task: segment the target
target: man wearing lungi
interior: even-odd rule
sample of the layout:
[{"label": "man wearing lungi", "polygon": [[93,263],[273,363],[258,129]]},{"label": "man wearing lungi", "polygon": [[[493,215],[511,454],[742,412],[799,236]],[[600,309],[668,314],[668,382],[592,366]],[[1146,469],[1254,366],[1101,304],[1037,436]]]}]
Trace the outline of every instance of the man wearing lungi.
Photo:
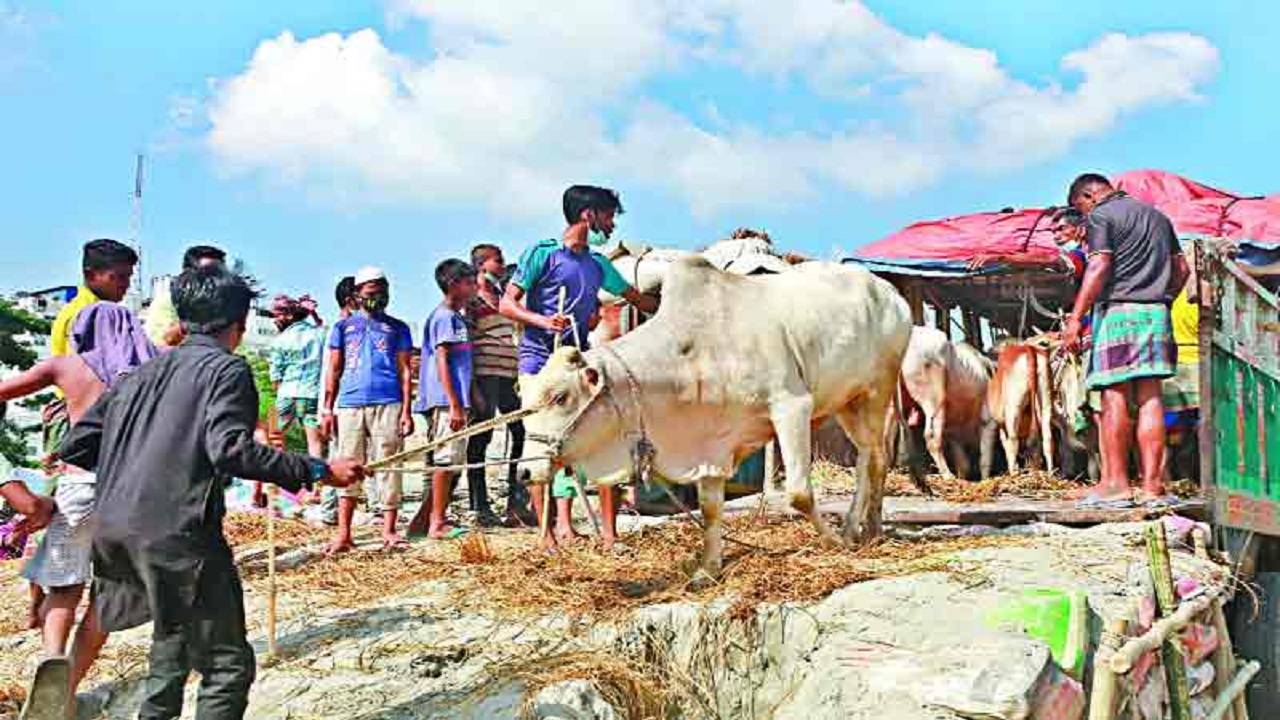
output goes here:
[{"label": "man wearing lungi", "polygon": [[1083,174],[1070,185],[1068,204],[1087,216],[1086,242],[1089,262],[1062,337],[1068,351],[1079,351],[1082,318],[1094,309],[1093,338],[1087,377],[1088,388],[1102,393],[1102,427],[1101,431],[1102,479],[1094,494],[1102,501],[1125,500],[1133,497],[1127,474],[1131,427],[1128,402],[1132,399],[1137,404],[1137,430],[1142,486],[1138,499],[1148,501],[1164,498],[1165,428],[1161,381],[1176,374],[1177,353],[1169,307],[1187,280],[1189,269],[1170,220],[1157,210],[1115,189],[1103,175]]}]

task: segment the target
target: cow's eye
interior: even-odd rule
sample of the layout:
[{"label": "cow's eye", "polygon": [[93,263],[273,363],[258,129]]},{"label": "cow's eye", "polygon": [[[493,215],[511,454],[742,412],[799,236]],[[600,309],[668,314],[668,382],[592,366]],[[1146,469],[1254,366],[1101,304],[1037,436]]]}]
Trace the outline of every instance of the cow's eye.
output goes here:
[{"label": "cow's eye", "polygon": [[556,405],[563,405],[567,402],[568,398],[568,394],[565,392],[560,392],[552,397],[552,403]]}]

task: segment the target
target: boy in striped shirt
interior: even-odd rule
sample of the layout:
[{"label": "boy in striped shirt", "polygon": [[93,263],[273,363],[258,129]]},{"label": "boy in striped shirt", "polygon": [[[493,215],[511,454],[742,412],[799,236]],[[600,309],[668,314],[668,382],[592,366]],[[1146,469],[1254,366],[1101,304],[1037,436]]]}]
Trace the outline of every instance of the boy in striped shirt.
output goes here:
[{"label": "boy in striped shirt", "polygon": [[[471,249],[471,262],[478,275],[478,292],[467,308],[467,318],[471,324],[474,349],[474,382],[472,410],[472,422],[482,422],[495,416],[497,412],[509,413],[520,409],[520,399],[516,389],[518,370],[517,341],[514,322],[497,311],[503,293],[506,268],[503,251],[494,244],[479,244]],[[468,469],[468,483],[471,508],[482,524],[496,522],[487,493],[485,468]],[[505,520],[512,525],[531,520],[527,515],[527,489],[517,481],[518,468],[511,464],[507,469],[508,495]],[[467,464],[483,463],[494,432],[490,431],[470,438],[467,449]],[[516,422],[509,425],[508,458],[521,458],[523,453],[524,433],[522,423]]]}]

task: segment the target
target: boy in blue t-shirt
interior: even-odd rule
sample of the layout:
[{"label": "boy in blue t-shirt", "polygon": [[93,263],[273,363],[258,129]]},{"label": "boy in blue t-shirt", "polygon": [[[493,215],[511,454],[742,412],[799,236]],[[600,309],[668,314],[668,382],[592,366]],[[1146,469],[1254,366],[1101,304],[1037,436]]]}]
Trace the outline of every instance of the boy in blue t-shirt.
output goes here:
[{"label": "boy in blue t-shirt", "polygon": [[[423,416],[414,440],[426,443],[462,430],[468,424],[473,370],[473,344],[461,312],[477,293],[476,271],[471,265],[457,259],[447,259],[437,266],[434,277],[445,296],[441,304],[432,311],[425,323],[421,355],[419,393],[413,410]],[[437,469],[433,472],[430,499],[422,505],[409,527],[410,534],[422,529],[425,513],[429,512],[428,536],[437,539],[446,538],[453,529],[447,523],[445,517],[457,471]],[[466,438],[437,449],[429,454],[431,464],[439,467],[466,462]]]},{"label": "boy in blue t-shirt", "polygon": [[[389,282],[379,268],[365,267],[355,275],[355,291],[360,310],[335,324],[329,340],[328,362],[330,370],[326,383],[323,433],[331,438],[336,430],[339,456],[359,458],[360,463],[371,462],[401,451],[404,437],[412,433],[410,356],[412,349],[411,333],[406,323],[385,313],[389,298]],[[396,549],[405,545],[396,530],[403,483],[398,471],[378,473],[368,492],[371,508],[383,515],[383,541],[385,549]],[[356,504],[363,493],[360,481],[340,490],[338,533],[330,548],[331,554],[348,551],[354,547],[350,532]]]},{"label": "boy in blue t-shirt", "polygon": [[[615,228],[615,216],[624,212],[618,194],[607,188],[576,185],[565,190],[562,202],[567,227],[560,240],[548,239],[537,243],[522,255],[514,277],[501,301],[499,311],[525,327],[519,348],[520,386],[527,386],[524,379],[537,374],[552,354],[558,334],[561,344],[588,350],[587,336],[591,319],[598,309],[598,292],[602,288],[623,298],[643,312],[651,313],[657,310],[657,300],[640,293],[623,279],[608,259],[590,247],[605,244]],[[572,485],[563,478],[554,489],[557,514],[556,531],[544,541],[551,546],[575,536],[570,519]],[[603,518],[602,541],[606,549],[613,546],[616,536],[616,511],[613,488],[603,485],[600,489],[601,511]],[[532,494],[539,517],[543,512],[544,489],[540,488]],[[566,298],[563,314],[559,313],[558,298],[563,287]]]}]

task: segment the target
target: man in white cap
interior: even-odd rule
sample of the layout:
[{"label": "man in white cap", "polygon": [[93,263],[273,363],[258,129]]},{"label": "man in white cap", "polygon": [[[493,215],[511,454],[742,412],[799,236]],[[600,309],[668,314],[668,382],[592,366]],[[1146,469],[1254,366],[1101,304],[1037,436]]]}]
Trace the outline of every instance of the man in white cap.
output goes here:
[{"label": "man in white cap", "polygon": [[[400,451],[405,437],[413,432],[410,364],[412,340],[408,324],[385,313],[389,300],[389,284],[382,269],[365,266],[354,276],[358,311],[336,323],[328,342],[328,373],[322,429],[331,438],[336,430],[339,454],[370,462]],[[382,512],[384,548],[395,549],[404,545],[396,530],[403,481],[397,471],[375,475],[370,494]],[[338,534],[329,550],[334,554],[353,549],[351,525],[362,487],[357,483],[344,489],[339,501]]]}]

